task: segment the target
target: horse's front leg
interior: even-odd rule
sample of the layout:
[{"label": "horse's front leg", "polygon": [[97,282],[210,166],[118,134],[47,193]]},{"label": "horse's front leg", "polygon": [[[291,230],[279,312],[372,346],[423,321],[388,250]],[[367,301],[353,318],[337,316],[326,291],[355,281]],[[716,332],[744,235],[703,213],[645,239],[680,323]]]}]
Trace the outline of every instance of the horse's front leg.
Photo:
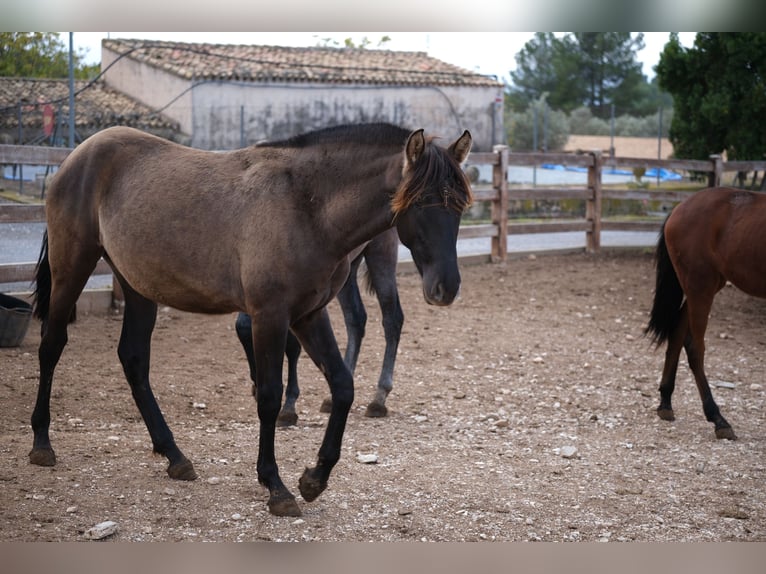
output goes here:
[{"label": "horse's front leg", "polygon": [[[288,382],[286,392],[285,401],[277,420],[277,426],[291,426],[297,424],[296,402],[299,395],[299,390],[297,378],[297,365],[301,349],[300,344],[292,334],[288,333],[285,355],[288,362]],[[246,354],[252,385],[252,393],[257,402],[257,386],[256,381],[257,377],[253,347],[252,324],[250,316],[241,312],[236,316],[235,329],[239,340]]]},{"label": "horse's front leg", "polygon": [[331,471],[340,458],[342,440],[348,415],[354,397],[353,378],[339,351],[326,308],[312,313],[293,326],[293,331],[298,337],[304,349],[323,373],[328,382],[331,393],[332,406],[325,433],[317,458],[317,465],[313,468],[306,468],[299,482],[299,489],[304,499],[309,502],[318,497],[326,488]]},{"label": "horse's front leg", "polygon": [[268,508],[271,513],[278,516],[300,516],[301,512],[293,494],[286,488],[279,475],[275,454],[275,431],[281,403],[283,389],[282,380],[282,368],[287,336],[287,323],[276,318],[256,315],[252,320],[252,334],[257,394],[257,410],[260,423],[259,446],[257,466],[258,481],[269,490]]}]

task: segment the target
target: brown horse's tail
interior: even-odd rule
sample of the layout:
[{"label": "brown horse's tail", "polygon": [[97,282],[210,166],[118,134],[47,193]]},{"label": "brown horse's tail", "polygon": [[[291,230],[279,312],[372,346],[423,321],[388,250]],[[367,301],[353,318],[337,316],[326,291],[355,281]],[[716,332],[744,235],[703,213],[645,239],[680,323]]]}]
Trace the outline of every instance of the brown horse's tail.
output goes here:
[{"label": "brown horse's tail", "polygon": [[48,256],[48,236],[46,230],[43,237],[42,244],[35,273],[35,279],[33,315],[42,321],[46,321],[48,317],[51,291],[51,271]]},{"label": "brown horse's tail", "polygon": [[665,225],[666,221],[661,228],[655,255],[656,271],[656,284],[653,304],[648,325],[645,330],[645,334],[651,335],[652,341],[658,346],[666,342],[677,326],[680,320],[684,293],[669,255],[665,238]]}]

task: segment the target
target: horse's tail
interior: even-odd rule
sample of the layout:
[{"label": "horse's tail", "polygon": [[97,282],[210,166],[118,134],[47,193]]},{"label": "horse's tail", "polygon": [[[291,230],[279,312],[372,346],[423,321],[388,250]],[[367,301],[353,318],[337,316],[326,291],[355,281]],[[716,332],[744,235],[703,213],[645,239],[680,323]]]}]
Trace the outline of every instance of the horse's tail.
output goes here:
[{"label": "horse's tail", "polygon": [[656,283],[653,304],[648,325],[645,330],[645,334],[651,334],[652,342],[659,346],[666,342],[679,323],[681,315],[681,307],[684,297],[684,293],[669,255],[665,238],[665,228],[666,220],[661,229],[655,254],[656,274]]},{"label": "horse's tail", "polygon": [[48,256],[48,236],[46,230],[43,236],[42,244],[35,273],[35,279],[33,315],[42,321],[46,321],[48,317],[51,291],[51,271]]}]

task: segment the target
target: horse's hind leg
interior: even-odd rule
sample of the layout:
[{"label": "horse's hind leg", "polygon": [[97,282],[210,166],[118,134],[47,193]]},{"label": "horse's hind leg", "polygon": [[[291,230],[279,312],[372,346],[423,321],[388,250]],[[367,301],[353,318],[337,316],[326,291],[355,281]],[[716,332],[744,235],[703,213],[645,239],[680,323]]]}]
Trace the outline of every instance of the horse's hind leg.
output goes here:
[{"label": "horse's hind leg", "polygon": [[685,346],[690,367],[694,376],[703,407],[703,411],[708,421],[714,424],[716,437],[720,439],[736,440],[736,436],[731,426],[721,414],[718,406],[713,397],[704,368],[705,345],[704,337],[708,322],[708,318],[714,295],[687,300],[689,311],[689,329],[690,333]]},{"label": "horse's hind leg", "polygon": [[287,385],[285,391],[285,399],[277,419],[276,425],[280,427],[292,426],[297,424],[298,417],[296,411],[296,402],[300,394],[297,376],[297,367],[298,361],[301,351],[301,346],[298,340],[293,333],[288,332],[285,353],[288,365],[288,370]]},{"label": "horse's hind leg", "polygon": [[668,339],[664,365],[659,389],[660,395],[660,404],[657,409],[657,413],[660,418],[664,420],[671,421],[676,420],[672,406],[672,395],[674,390],[677,371],[681,351],[684,347],[688,334],[688,311],[685,301],[681,309],[679,321],[674,331]]},{"label": "horse's hind leg", "polygon": [[151,389],[149,381],[150,349],[151,337],[156,320],[157,304],[145,298],[132,289],[125,281],[120,281],[125,297],[125,305],[122,331],[118,348],[118,355],[135,401],[150,434],[154,452],[165,456],[169,459],[168,475],[172,478],[182,480],[193,480],[197,477],[192,464],[180,451],[158,405]]},{"label": "horse's hind leg", "polygon": [[[351,373],[354,374],[360,351],[362,341],[365,335],[367,315],[360,293],[357,274],[363,256],[361,253],[351,264],[348,278],[336,296],[343,313],[347,337],[347,341],[344,356],[344,360]],[[319,410],[326,413],[332,412],[332,398],[325,398]]]},{"label": "horse's hind leg", "polygon": [[[43,466],[53,466],[56,461],[55,453],[51,446],[49,435],[50,417],[50,399],[54,371],[68,339],[67,328],[77,300],[100,257],[100,252],[94,249],[92,253],[82,252],[76,255],[73,251],[65,252],[64,257],[57,253],[50,254],[48,250],[48,238],[46,234],[37,273],[37,282],[36,293],[38,310],[42,309],[40,318],[42,319],[41,342],[38,351],[40,371],[38,390],[34,409],[31,418],[31,424],[33,431],[33,447],[29,454],[29,459],[32,464]],[[66,269],[66,273],[52,273],[49,256]]]}]

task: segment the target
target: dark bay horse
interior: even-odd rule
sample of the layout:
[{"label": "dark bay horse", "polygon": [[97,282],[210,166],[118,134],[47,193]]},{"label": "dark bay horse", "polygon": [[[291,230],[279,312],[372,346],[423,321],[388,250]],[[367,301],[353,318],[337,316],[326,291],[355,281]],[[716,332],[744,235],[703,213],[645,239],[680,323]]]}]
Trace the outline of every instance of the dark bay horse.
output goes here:
[{"label": "dark bay horse", "polygon": [[245,312],[252,317],[253,351],[257,372],[259,436],[257,480],[269,490],[268,508],[273,515],[299,516],[300,506],[280,478],[275,453],[275,428],[282,397],[282,364],[289,329],[327,379],[333,404],[315,466],[304,471],[297,486],[307,503],[320,496],[339,457],[348,413],[354,397],[353,378],[338,348],[326,308],[348,277],[351,251],[393,226],[409,249],[422,280],[423,297],[430,304],[447,306],[458,296],[460,284],[456,245],[462,212],[473,200],[470,185],[460,167],[473,143],[467,130],[445,149],[426,137],[422,128],[412,132],[389,124],[363,124],[318,130],[280,143],[220,153],[191,149],[128,127],[109,128],[88,138],[63,161],[48,192],[46,207],[47,227],[36,272],[35,315],[42,320],[39,387],[31,422],[34,436],[30,462],[50,467],[56,460],[49,438],[50,398],[54,370],[66,344],[69,315],[100,257],[108,261],[124,293],[125,305],[118,354],[134,399],[151,437],[154,452],[167,456],[169,477],[188,481],[197,478],[192,464],[178,447],[149,385],[150,342],[159,303],[189,312],[218,313]]},{"label": "dark bay horse", "polygon": [[[354,374],[366,328],[367,316],[358,283],[358,270],[362,261],[366,264],[369,290],[376,295],[381,310],[385,341],[384,358],[374,397],[367,405],[365,415],[369,417],[383,417],[387,415],[386,399],[393,387],[393,374],[404,317],[401,307],[396,280],[399,241],[396,229],[390,228],[357,249],[349,256],[352,260],[348,278],[336,296],[343,314],[347,337],[344,360],[350,371]],[[287,383],[284,402],[277,419],[277,426],[290,426],[297,424],[296,402],[300,393],[297,375],[297,365],[301,350],[300,344],[293,334],[289,331],[285,354],[288,367]],[[248,314],[239,312],[234,327],[248,359],[251,382],[256,383],[256,373],[252,348],[251,320]],[[331,413],[331,398],[323,400],[320,411]],[[252,392],[257,396],[255,383]]]},{"label": "dark bay horse", "polygon": [[675,420],[671,401],[681,349],[684,348],[701,397],[705,418],[714,424],[717,438],[735,440],[736,436],[731,426],[722,415],[714,399],[704,370],[705,334],[714,297],[729,281],[745,293],[766,299],[766,194],[730,188],[710,188],[697,192],[674,209],[665,221],[656,250],[656,287],[649,323],[646,331],[657,345],[668,343],[659,391],[661,399],[657,412],[663,420]]}]

